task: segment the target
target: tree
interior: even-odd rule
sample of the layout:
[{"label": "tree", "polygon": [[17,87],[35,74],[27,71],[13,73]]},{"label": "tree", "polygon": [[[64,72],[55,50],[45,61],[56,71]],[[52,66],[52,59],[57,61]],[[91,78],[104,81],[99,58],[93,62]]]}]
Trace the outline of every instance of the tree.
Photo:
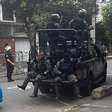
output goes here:
[{"label": "tree", "polygon": [[106,36],[106,30],[102,21],[101,21],[97,23],[96,24],[96,43],[100,43],[99,42],[106,45],[107,47],[108,45],[107,44],[109,41],[107,37]]},{"label": "tree", "polygon": [[112,43],[112,0],[110,0],[110,1],[107,5],[103,7],[103,14],[102,12],[103,18],[103,23],[106,31],[105,32],[107,40],[111,43]]},{"label": "tree", "polygon": [[[56,1],[52,0],[31,0],[33,1],[29,0],[4,0],[2,1],[6,3],[5,4],[14,10],[16,10],[16,16],[19,17],[23,18],[24,20],[29,17],[30,21],[34,20],[33,21],[35,24],[36,22],[39,27],[45,27],[46,25],[47,20],[50,13],[54,13],[57,12],[61,14],[62,16],[63,14],[63,20],[66,20],[66,22],[70,20],[73,16],[77,14],[77,10],[82,9],[80,8],[84,8],[87,9],[88,13],[88,15],[92,15],[94,13],[95,9],[95,1],[97,0],[90,0],[92,1],[88,0],[54,0]],[[8,9],[7,12],[9,9],[8,7]]]},{"label": "tree", "polygon": [[58,14],[62,15],[62,23],[63,27],[68,27],[68,23],[73,17],[77,15],[77,11],[82,8],[86,8],[87,9],[89,13],[88,15],[91,17],[91,16],[94,12],[93,9],[95,9],[95,0],[63,0],[3,0],[4,3],[8,3],[12,9],[12,10],[16,10],[16,16],[23,19],[25,24],[25,30],[29,38],[30,42],[31,48],[33,48],[34,32],[35,25],[39,27],[37,28],[45,28],[47,24],[48,19],[51,13],[60,13]]}]

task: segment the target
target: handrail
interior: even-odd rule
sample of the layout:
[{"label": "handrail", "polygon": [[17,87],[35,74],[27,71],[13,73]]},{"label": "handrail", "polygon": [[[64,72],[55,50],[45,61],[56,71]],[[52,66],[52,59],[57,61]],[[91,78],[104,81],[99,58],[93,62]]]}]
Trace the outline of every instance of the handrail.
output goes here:
[{"label": "handrail", "polygon": [[78,30],[72,29],[65,29],[61,28],[59,29],[39,29],[35,31],[37,32],[41,32],[54,31],[72,31],[76,32]]}]

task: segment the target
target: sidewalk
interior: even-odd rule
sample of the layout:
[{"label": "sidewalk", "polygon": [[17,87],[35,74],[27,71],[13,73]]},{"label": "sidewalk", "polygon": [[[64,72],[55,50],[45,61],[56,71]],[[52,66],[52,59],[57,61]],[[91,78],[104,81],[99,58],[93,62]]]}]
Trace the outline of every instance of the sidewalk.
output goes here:
[{"label": "sidewalk", "polygon": [[[22,74],[14,74],[12,75],[12,79],[17,80],[21,80],[25,79],[26,74],[24,73],[20,73]],[[4,76],[0,76],[0,82],[7,82],[7,78],[5,74]]]},{"label": "sidewalk", "polygon": [[66,108],[63,110],[61,111],[64,112],[112,112],[112,96],[108,97],[103,98],[105,99],[98,100],[94,100],[90,99],[89,103],[86,103],[86,100],[85,103],[84,103],[80,105],[81,104],[77,105],[77,104],[71,107]]}]

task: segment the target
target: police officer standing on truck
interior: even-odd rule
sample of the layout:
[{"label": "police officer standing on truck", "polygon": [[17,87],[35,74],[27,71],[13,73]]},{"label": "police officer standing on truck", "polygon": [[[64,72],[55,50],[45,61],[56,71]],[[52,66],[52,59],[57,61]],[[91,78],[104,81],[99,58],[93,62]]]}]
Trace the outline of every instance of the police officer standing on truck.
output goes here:
[{"label": "police officer standing on truck", "polygon": [[[55,51],[56,41],[59,37],[60,33],[59,31],[50,31],[46,34],[48,34],[48,41],[50,50],[51,62],[51,63],[53,67],[55,63],[53,58],[55,57]],[[61,28],[60,21],[61,23],[61,18],[59,14],[57,13],[53,13],[55,14],[51,14],[50,17],[49,21],[47,25],[47,29],[52,29],[50,30],[54,29],[58,29]]]},{"label": "police officer standing on truck", "polygon": [[89,32],[89,26],[86,20],[87,12],[85,9],[81,9],[80,11],[79,9],[78,16],[78,17],[73,18],[69,23],[69,27],[75,29],[77,32],[77,40],[78,38],[81,42],[81,40],[86,40],[84,39],[88,40]]},{"label": "police officer standing on truck", "polygon": [[[61,18],[59,14],[55,13],[57,14],[51,14],[50,19],[47,25],[47,29],[57,29],[61,28],[60,21]],[[59,36],[59,31],[49,31],[48,34],[48,40],[50,44],[51,46],[52,44],[51,49],[53,49],[53,45],[55,41],[55,38],[56,40]]]},{"label": "police officer standing on truck", "polygon": [[56,29],[60,28],[60,22],[61,18],[59,14],[57,13],[53,14],[51,14],[50,19],[47,25],[47,28],[50,29]]},{"label": "police officer standing on truck", "polygon": [[6,62],[7,74],[7,78],[8,82],[10,82],[15,81],[12,79],[12,75],[14,68],[14,59],[12,54],[11,47],[10,45],[6,44],[5,47],[5,56]]}]

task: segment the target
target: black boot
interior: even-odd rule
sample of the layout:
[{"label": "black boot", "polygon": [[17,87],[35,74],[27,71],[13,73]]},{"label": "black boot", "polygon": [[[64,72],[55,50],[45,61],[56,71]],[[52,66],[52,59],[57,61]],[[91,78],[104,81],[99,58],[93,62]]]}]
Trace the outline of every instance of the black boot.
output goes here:
[{"label": "black boot", "polygon": [[28,79],[25,79],[22,85],[16,85],[23,90],[25,90],[29,81]]},{"label": "black boot", "polygon": [[30,97],[34,98],[39,96],[38,95],[33,93]]},{"label": "black boot", "polygon": [[13,82],[15,80],[11,79],[8,79],[8,82]]},{"label": "black boot", "polygon": [[26,87],[22,85],[17,85],[17,87],[23,89],[21,90],[25,90]]}]

